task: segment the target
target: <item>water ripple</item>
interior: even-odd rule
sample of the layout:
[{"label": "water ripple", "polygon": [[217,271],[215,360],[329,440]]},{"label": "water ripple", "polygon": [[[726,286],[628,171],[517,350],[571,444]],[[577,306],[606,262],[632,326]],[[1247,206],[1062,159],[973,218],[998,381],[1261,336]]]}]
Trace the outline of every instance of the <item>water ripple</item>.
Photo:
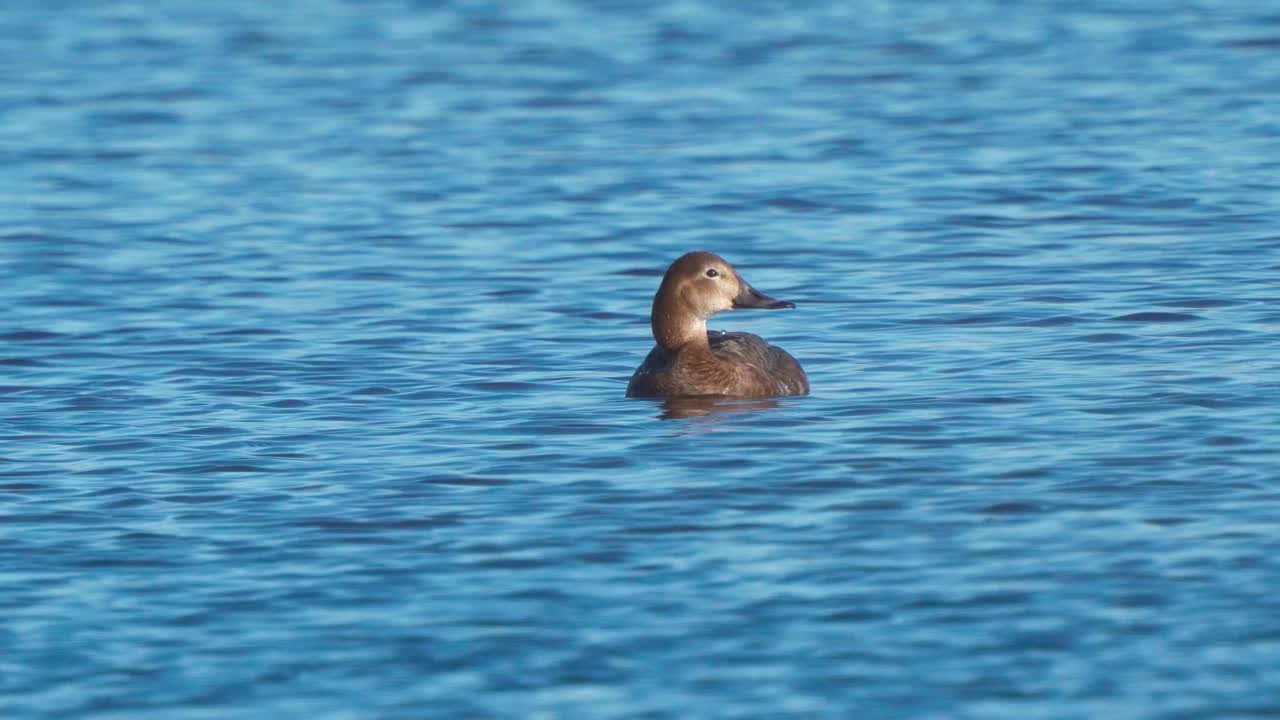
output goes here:
[{"label": "water ripple", "polygon": [[[0,229],[0,582],[0,695],[5,718],[344,717],[1275,717],[1280,557],[1274,530],[1280,405],[1274,106],[1277,16],[1249,3],[870,3],[864,7],[758,2],[314,3],[303,12],[237,0],[203,5],[16,3],[1,8]],[[721,251],[760,289],[797,301],[795,312],[719,315],[712,327],[755,332],[790,350],[810,372],[812,396],[755,402],[626,400],[625,380],[649,349],[648,307],[667,262],[690,248]]]}]

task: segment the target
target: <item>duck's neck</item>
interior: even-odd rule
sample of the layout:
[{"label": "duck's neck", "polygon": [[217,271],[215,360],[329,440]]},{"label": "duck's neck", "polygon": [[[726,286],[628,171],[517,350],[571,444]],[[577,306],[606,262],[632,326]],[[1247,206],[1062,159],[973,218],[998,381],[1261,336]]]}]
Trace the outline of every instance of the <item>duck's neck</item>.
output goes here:
[{"label": "duck's neck", "polygon": [[677,309],[674,302],[662,302],[660,293],[659,299],[655,299],[651,315],[651,326],[654,337],[658,345],[671,352],[686,350],[709,349],[705,319],[691,313]]}]

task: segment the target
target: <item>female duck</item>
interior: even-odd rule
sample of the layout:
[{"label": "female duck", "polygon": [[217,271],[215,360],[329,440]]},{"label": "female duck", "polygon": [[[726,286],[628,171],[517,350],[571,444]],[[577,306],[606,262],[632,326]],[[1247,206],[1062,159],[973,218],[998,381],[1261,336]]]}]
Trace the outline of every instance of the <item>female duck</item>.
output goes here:
[{"label": "female duck", "polygon": [[631,378],[626,393],[628,397],[724,396],[738,398],[758,398],[808,394],[808,379],[798,362],[785,351],[750,333],[707,331],[706,320],[717,312],[742,308],[794,308],[794,303],[777,300],[754,290],[723,258],[709,252],[691,252],[676,260],[667,271],[652,303],[651,326],[657,344]]}]

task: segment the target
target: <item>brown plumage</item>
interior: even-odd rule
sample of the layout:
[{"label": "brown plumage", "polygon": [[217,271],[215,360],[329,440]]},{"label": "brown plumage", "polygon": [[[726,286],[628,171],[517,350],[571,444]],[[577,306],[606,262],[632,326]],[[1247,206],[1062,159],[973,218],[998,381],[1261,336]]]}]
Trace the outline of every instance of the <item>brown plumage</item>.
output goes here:
[{"label": "brown plumage", "polygon": [[809,393],[809,384],[803,369],[792,356],[751,333],[707,331],[706,320],[717,312],[741,308],[787,309],[795,305],[763,295],[746,283],[728,263],[714,253],[694,252],[682,256],[669,267],[655,296],[650,318],[656,345],[630,379],[627,397],[720,396],[738,398],[761,398]]}]

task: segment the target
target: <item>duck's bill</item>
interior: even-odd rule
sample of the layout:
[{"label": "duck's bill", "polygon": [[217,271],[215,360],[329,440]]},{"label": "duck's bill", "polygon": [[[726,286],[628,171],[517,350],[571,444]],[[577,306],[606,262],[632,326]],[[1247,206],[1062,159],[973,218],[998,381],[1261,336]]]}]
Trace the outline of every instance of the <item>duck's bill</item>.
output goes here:
[{"label": "duck's bill", "polygon": [[745,309],[749,308],[764,309],[774,309],[795,308],[795,303],[776,299],[759,292],[748,284],[743,282],[740,290],[733,302],[733,309]]}]

